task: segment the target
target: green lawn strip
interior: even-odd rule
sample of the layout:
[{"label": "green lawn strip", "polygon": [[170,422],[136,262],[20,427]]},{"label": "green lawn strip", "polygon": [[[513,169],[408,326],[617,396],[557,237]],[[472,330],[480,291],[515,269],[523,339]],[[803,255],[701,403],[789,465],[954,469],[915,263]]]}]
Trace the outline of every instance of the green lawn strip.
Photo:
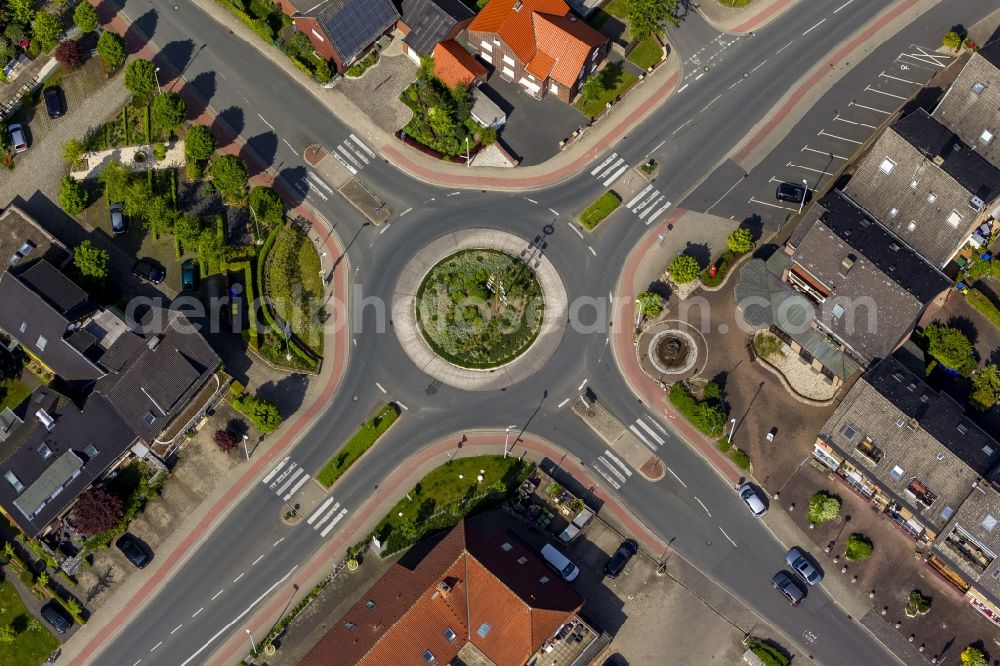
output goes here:
[{"label": "green lawn strip", "polygon": [[728,7],[742,7],[750,4],[755,0],[716,0],[719,4]]},{"label": "green lawn strip", "polygon": [[613,102],[635,84],[638,79],[635,75],[624,69],[621,65],[614,63],[609,63],[596,74],[602,79],[603,87],[602,93],[594,99],[588,99],[581,94],[574,105],[579,111],[589,117],[595,117],[604,111],[608,102]]},{"label": "green lawn strip", "polygon": [[650,35],[644,38],[629,55],[627,59],[643,69],[647,69],[660,62],[663,52],[662,48],[656,38]]},{"label": "green lawn strip", "polygon": [[384,556],[405,548],[432,532],[449,529],[475,511],[494,505],[516,490],[533,469],[533,465],[513,456],[477,456],[466,458],[455,458],[429,473],[394,506],[379,523],[373,533],[385,546]]},{"label": "green lawn strip", "polygon": [[8,407],[13,409],[22,403],[31,393],[30,389],[17,378],[9,378],[4,380],[0,381],[0,411]]},{"label": "green lawn strip", "polygon": [[620,206],[622,202],[621,197],[614,190],[609,190],[603,194],[579,215],[579,221],[589,230],[593,229]]},{"label": "green lawn strip", "polygon": [[16,634],[12,643],[0,643],[0,664],[31,666],[44,663],[45,659],[60,645],[55,637],[47,630],[39,619],[34,619],[40,628],[28,630],[28,625],[32,617],[24,605],[12,583],[4,581],[0,583],[0,607],[5,611],[0,617],[0,626],[11,626]]},{"label": "green lawn strip", "polygon": [[989,297],[977,288],[971,288],[966,294],[969,304],[985,316],[995,327],[1000,328],[1000,310],[992,301]]},{"label": "green lawn strip", "polygon": [[324,466],[316,476],[317,481],[326,488],[331,487],[349,468],[357,459],[361,457],[398,418],[400,413],[399,409],[393,402],[384,406],[369,419],[365,423]]}]

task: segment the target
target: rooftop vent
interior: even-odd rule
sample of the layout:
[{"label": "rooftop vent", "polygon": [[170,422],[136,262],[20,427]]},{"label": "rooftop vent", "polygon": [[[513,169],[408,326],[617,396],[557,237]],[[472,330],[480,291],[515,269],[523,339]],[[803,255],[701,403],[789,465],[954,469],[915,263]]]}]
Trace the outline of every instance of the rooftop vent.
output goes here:
[{"label": "rooftop vent", "polygon": [[147,342],[147,347],[151,350],[155,350],[162,338],[161,334],[150,338]]},{"label": "rooftop vent", "polygon": [[889,249],[894,252],[898,252],[901,248],[896,242],[891,242],[889,245]]},{"label": "rooftop vent", "polygon": [[522,9],[523,5],[522,0],[518,0],[514,3],[513,7],[513,11],[518,12]]},{"label": "rooftop vent", "polygon": [[21,253],[15,252],[9,259],[9,263],[11,266],[15,266],[19,263],[22,257]]},{"label": "rooftop vent", "polygon": [[45,426],[47,430],[51,430],[55,424],[55,419],[51,416],[43,409],[39,409],[35,414],[39,421]]},{"label": "rooftop vent", "polygon": [[986,203],[978,196],[973,196],[969,202],[969,207],[975,211],[978,212],[982,211]]},{"label": "rooftop vent", "polygon": [[439,593],[445,598],[449,595],[452,590],[452,586],[446,581],[442,580],[437,584],[436,588]]},{"label": "rooftop vent", "polygon": [[848,273],[853,266],[856,260],[856,256],[848,254],[841,262],[842,274],[845,275]]},{"label": "rooftop vent", "polygon": [[20,255],[24,256],[28,256],[35,248],[36,250],[36,246],[31,240],[26,240],[19,248],[17,251]]},{"label": "rooftop vent", "polygon": [[933,159],[933,163],[937,166],[942,166],[945,160],[945,158],[944,157],[940,155],[936,155]]}]

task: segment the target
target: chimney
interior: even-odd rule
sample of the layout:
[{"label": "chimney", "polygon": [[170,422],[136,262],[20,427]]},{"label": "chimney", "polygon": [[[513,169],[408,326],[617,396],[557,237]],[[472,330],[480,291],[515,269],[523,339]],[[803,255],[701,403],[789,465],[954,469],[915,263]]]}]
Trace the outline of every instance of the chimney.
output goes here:
[{"label": "chimney", "polygon": [[936,155],[933,159],[933,163],[937,166],[942,166],[944,162],[944,157],[940,155]]},{"label": "chimney", "polygon": [[161,340],[163,336],[157,335],[147,340],[147,346],[150,351],[155,350],[155,349]]},{"label": "chimney", "polygon": [[842,260],[841,267],[841,275],[846,277],[849,272],[853,266],[856,260],[854,256],[849,254]]},{"label": "chimney", "polygon": [[522,0],[518,0],[514,3],[513,7],[513,11],[518,12],[522,9],[523,5]]}]

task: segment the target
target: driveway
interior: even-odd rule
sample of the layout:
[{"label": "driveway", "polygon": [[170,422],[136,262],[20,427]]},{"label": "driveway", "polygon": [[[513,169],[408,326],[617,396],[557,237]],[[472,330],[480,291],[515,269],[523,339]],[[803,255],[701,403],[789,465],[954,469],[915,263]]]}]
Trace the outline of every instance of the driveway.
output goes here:
[{"label": "driveway", "polygon": [[399,94],[416,80],[417,65],[401,52],[401,38],[394,38],[391,44],[383,50],[377,63],[371,67],[358,79],[344,77],[337,89],[350,99],[360,110],[366,114],[380,127],[388,132],[399,130],[409,122],[412,113],[399,99]]}]

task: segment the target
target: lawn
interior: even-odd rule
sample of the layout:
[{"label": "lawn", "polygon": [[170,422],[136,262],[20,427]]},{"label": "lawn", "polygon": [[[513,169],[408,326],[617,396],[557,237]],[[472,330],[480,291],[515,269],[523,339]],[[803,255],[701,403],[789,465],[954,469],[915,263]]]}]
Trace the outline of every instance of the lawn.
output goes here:
[{"label": "lawn", "polygon": [[596,75],[602,83],[601,93],[592,99],[580,94],[574,106],[585,115],[592,118],[603,112],[609,102],[613,102],[636,83],[637,77],[624,69],[621,65],[608,62]]},{"label": "lawn", "polygon": [[19,405],[25,399],[31,394],[30,390],[18,378],[8,378],[0,381],[0,411],[8,407],[13,409]]},{"label": "lawn", "polygon": [[608,4],[594,12],[588,20],[589,24],[599,31],[609,19],[613,16],[617,18],[624,23],[627,23],[624,12],[624,8],[627,0],[611,0]]},{"label": "lawn", "polygon": [[[15,631],[14,642],[9,644],[0,643],[0,664],[26,666],[44,663],[47,658],[59,645],[55,637],[43,626],[41,621],[31,617],[14,587],[9,582],[3,581],[0,585],[0,626],[10,625]],[[39,628],[28,628],[32,618]]]},{"label": "lawn", "polygon": [[324,466],[316,476],[316,480],[326,488],[331,487],[349,468],[358,459],[362,456],[397,419],[400,413],[399,408],[393,403],[389,403],[376,412]]},{"label": "lawn", "polygon": [[643,69],[647,69],[660,61],[662,56],[663,50],[656,38],[652,36],[646,36],[629,55],[627,59]]},{"label": "lawn", "polygon": [[498,502],[515,490],[529,474],[533,466],[514,457],[488,456],[452,459],[427,475],[397,503],[379,523],[373,533],[386,546],[383,556],[407,547],[432,532],[451,528],[469,514]]},{"label": "lawn", "polygon": [[718,3],[727,7],[742,7],[750,4],[755,0],[717,0]]},{"label": "lawn", "polygon": [[579,221],[589,230],[593,229],[604,219],[617,209],[622,204],[622,198],[615,192],[610,190],[603,194],[579,215]]}]

